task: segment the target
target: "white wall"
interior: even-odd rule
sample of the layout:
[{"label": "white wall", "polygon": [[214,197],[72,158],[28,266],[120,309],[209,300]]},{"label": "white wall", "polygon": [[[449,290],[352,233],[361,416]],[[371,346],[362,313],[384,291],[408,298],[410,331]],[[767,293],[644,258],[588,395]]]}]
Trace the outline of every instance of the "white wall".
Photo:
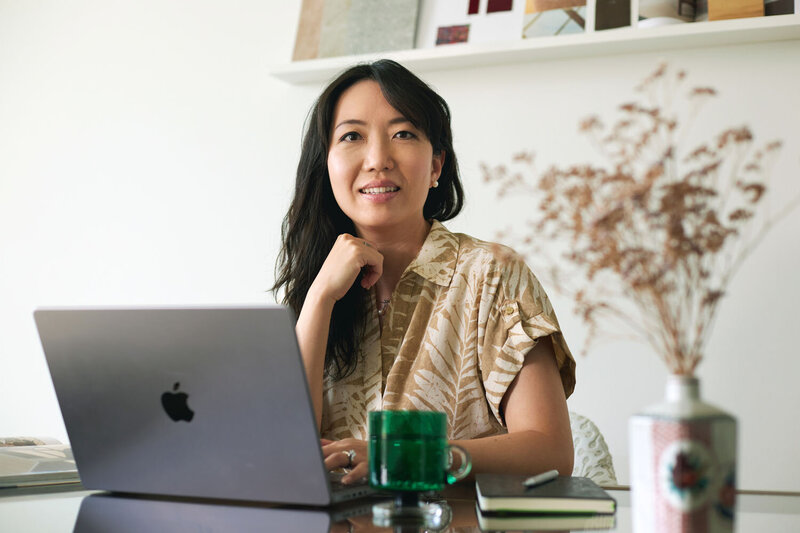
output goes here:
[{"label": "white wall", "polygon": [[[0,2],[0,435],[66,435],[30,314],[39,305],[272,302],[269,288],[279,240],[279,224],[289,200],[303,120],[321,85],[291,86],[269,77],[269,66],[290,60],[300,0],[275,2],[154,1],[130,2],[72,1]],[[523,221],[526,203],[497,202],[494,190],[481,182],[478,162],[503,163],[521,149],[535,149],[543,163],[581,162],[592,157],[589,146],[575,134],[578,120],[591,112],[608,114],[662,58],[688,71],[694,84],[716,86],[721,96],[707,108],[699,128],[710,133],[738,123],[750,123],[759,139],[783,138],[787,143],[776,171],[775,190],[798,192],[800,185],[799,44],[783,43],[538,63],[422,74],[451,103],[458,154],[469,199],[465,212],[448,226],[491,240],[498,229]],[[740,418],[741,488],[800,490],[799,426],[794,412],[800,404],[800,365],[793,334],[797,324],[800,213],[796,213],[766,239],[732,284],[700,372],[704,396]],[[620,480],[627,483],[627,416],[662,397],[665,370],[647,346],[610,343],[578,359],[578,386],[569,406],[598,422],[613,451]],[[553,295],[563,326],[576,354],[581,350],[583,326],[570,312],[571,304]]]}]

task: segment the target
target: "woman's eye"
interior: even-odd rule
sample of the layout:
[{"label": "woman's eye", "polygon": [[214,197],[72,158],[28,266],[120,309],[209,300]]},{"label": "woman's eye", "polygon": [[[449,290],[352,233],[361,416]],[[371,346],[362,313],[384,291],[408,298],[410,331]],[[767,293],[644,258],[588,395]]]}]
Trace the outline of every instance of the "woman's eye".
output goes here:
[{"label": "woman's eye", "polygon": [[340,141],[348,142],[352,142],[357,140],[360,139],[360,135],[358,133],[354,132],[348,132],[340,138]]},{"label": "woman's eye", "polygon": [[396,132],[395,137],[402,139],[411,139],[415,137],[415,135],[411,132],[407,131],[403,130],[405,131]]}]

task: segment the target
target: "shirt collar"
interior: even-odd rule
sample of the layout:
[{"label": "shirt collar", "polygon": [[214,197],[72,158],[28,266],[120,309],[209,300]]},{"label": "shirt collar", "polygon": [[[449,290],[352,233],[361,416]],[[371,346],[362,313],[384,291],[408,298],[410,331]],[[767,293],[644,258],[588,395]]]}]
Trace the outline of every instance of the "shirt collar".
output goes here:
[{"label": "shirt collar", "polygon": [[444,287],[449,286],[454,275],[458,254],[459,244],[458,237],[445,228],[439,221],[433,219],[431,228],[416,258],[409,265],[405,271],[413,271],[427,280]]}]

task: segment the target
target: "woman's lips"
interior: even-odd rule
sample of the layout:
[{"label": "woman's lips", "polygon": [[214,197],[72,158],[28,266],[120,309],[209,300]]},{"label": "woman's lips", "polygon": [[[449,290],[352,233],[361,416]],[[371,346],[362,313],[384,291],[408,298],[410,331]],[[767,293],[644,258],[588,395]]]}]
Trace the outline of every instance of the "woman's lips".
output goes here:
[{"label": "woman's lips", "polygon": [[384,187],[370,187],[361,189],[360,192],[364,194],[380,194],[390,192],[395,192],[399,190],[399,187],[389,186]]},{"label": "woman's lips", "polygon": [[392,198],[398,194],[400,190],[398,187],[368,187],[359,190],[363,198],[367,199],[368,201],[379,202],[386,201]]}]

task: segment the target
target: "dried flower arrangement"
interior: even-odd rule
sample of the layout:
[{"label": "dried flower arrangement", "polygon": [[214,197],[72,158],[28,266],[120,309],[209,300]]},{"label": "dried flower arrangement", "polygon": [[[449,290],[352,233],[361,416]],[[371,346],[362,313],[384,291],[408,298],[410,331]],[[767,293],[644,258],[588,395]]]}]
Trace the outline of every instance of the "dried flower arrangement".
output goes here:
[{"label": "dried flower arrangement", "polygon": [[[771,215],[765,205],[771,164],[782,143],[775,141],[756,149],[752,133],[746,126],[729,129],[694,149],[684,152],[680,148],[687,125],[679,126],[679,110],[688,111],[689,119],[697,115],[698,105],[717,94],[713,88],[701,87],[690,90],[684,100],[674,101],[686,79],[685,71],[674,72],[663,64],[636,88],[644,101],[620,105],[621,117],[608,129],[596,116],[582,121],[580,131],[591,136],[608,164],[604,167],[589,164],[548,170],[537,179],[533,153],[515,155],[512,168],[482,166],[484,180],[499,185],[499,195],[531,191],[540,198],[537,219],[529,222],[530,233],[522,238],[501,234],[530,258],[547,257],[545,242],[569,247],[562,254],[566,261],[547,261],[546,275],[558,291],[573,296],[577,312],[588,325],[587,347],[597,335],[600,320],[611,326],[614,320],[653,347],[673,374],[692,375],[701,359],[719,304],[734,273],[771,227],[800,203],[800,195]],[[688,108],[676,105],[688,101]]]}]

